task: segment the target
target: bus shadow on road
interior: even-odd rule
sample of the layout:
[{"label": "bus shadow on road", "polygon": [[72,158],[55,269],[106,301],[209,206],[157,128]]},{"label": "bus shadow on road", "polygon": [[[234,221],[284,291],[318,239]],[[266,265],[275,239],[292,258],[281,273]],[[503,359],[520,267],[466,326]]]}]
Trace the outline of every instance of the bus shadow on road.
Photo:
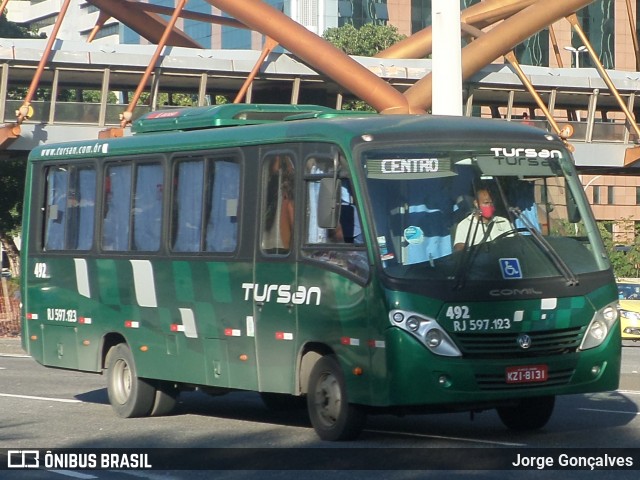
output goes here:
[{"label": "bus shadow on road", "polygon": [[310,426],[306,408],[305,398],[299,398],[283,396],[281,403],[262,399],[260,394],[252,392],[232,392],[222,395],[211,395],[199,391],[195,392],[181,392],[178,403],[173,413],[175,415],[196,415],[265,423],[292,426]]},{"label": "bus shadow on road", "polygon": [[[252,392],[232,392],[222,395],[213,395],[198,391],[185,391],[180,393],[176,406],[169,416],[193,415],[250,421],[254,422],[295,426],[310,426],[304,398],[298,398],[283,396],[281,404],[272,398],[268,405],[263,400],[259,394]],[[106,387],[75,395],[75,399],[88,403],[106,405],[110,404]]]},{"label": "bus shadow on road", "polygon": [[[494,410],[483,411],[471,417],[466,413],[411,415],[404,416],[388,415],[371,415],[362,437],[371,440],[383,438],[387,441],[402,442],[410,437],[417,441],[438,438],[456,443],[465,439],[482,444],[489,441],[493,444],[524,445],[544,445],[548,439],[569,434],[574,437],[575,446],[590,447],[597,446],[597,437],[593,432],[625,427],[636,419],[639,409],[635,396],[623,390],[618,391],[562,396],[557,399],[556,408],[549,423],[540,431],[516,434],[505,428]],[[311,428],[304,399],[283,396],[281,403],[265,400],[260,394],[253,392],[234,391],[223,395],[211,395],[198,390],[181,392],[175,407],[169,417],[194,416],[215,420],[215,418],[289,427]],[[109,405],[107,390],[103,388],[76,395],[77,400],[94,404]],[[577,432],[583,433],[576,437]]]},{"label": "bus shadow on road", "polygon": [[87,392],[76,395],[75,396],[76,399],[86,403],[100,404],[104,404],[109,405],[109,400],[107,390],[106,388],[102,388]]}]

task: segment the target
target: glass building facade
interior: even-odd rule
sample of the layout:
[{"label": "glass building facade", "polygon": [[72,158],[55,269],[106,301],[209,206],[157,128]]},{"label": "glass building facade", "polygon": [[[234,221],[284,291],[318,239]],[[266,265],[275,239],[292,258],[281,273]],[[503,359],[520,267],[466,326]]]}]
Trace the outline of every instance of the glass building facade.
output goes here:
[{"label": "glass building facade", "polygon": [[357,28],[369,23],[383,24],[389,22],[389,16],[387,0],[340,0],[337,2],[338,12],[338,26],[342,26],[347,24],[351,24]]},{"label": "glass building facade", "polygon": [[[432,0],[264,0],[316,33],[321,34],[328,28],[352,24],[356,29],[367,23],[390,24],[398,26],[401,33],[409,35],[431,25]],[[627,18],[619,18],[625,10],[619,7],[616,12],[616,0],[600,0],[592,3],[578,12],[578,18],[600,59],[606,68],[621,68],[616,63],[616,34],[629,23]],[[182,26],[185,32],[206,48],[243,49],[257,48],[251,31],[224,26],[219,27],[192,20],[184,19]],[[516,56],[522,64],[542,66],[557,66],[553,53],[549,29],[546,28],[515,47]],[[205,0],[190,0],[186,9],[200,13],[225,15]],[[123,43],[141,43],[140,36],[126,27],[122,27],[120,38]],[[571,32],[560,48],[572,45],[575,49],[582,44],[576,33]],[[175,6],[175,0],[150,0],[150,3],[171,7]],[[580,56],[580,66],[587,67],[593,66],[591,59],[587,54]],[[460,0],[460,6],[462,10],[482,1],[480,0]],[[635,12],[640,11],[640,0],[634,0]],[[563,66],[574,66],[575,58],[571,55],[571,63]],[[636,32],[640,25],[636,13]],[[563,53],[569,58],[568,52]]]},{"label": "glass building facade", "polygon": [[[615,0],[600,0],[595,2],[578,12],[578,18],[586,34],[605,68],[611,69],[615,68],[615,28],[616,24],[615,19]],[[594,66],[591,58],[585,55],[580,64],[584,66]],[[575,34],[572,40],[572,46],[577,47],[582,44],[579,38]]]}]

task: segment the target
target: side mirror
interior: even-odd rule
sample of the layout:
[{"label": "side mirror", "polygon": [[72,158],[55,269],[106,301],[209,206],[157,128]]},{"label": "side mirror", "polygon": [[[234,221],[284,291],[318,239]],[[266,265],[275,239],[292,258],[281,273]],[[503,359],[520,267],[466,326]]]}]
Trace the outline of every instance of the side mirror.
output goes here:
[{"label": "side mirror", "polygon": [[341,195],[341,180],[332,178],[322,178],[320,181],[320,187],[318,201],[318,227],[325,229],[333,229],[337,228],[340,215]]},{"label": "side mirror", "polygon": [[565,188],[565,196],[566,200],[567,210],[568,219],[570,223],[577,223],[581,220],[581,216],[575,198],[570,190],[567,185]]}]

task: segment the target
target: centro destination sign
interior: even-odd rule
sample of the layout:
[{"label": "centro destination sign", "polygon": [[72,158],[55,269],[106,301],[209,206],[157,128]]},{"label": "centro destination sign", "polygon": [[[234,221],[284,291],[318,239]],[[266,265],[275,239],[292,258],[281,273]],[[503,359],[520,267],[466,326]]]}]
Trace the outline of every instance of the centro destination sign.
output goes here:
[{"label": "centro destination sign", "polygon": [[432,178],[454,175],[450,170],[451,162],[450,157],[433,156],[435,157],[407,158],[370,159],[366,161],[367,175],[369,178],[390,179],[409,179]]}]

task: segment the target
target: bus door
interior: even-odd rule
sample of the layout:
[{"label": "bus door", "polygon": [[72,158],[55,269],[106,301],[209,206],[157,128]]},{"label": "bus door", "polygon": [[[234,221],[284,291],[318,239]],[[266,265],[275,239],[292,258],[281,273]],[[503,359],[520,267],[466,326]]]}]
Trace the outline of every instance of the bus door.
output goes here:
[{"label": "bus door", "polygon": [[294,247],[295,185],[294,151],[284,148],[271,150],[262,156],[260,219],[255,258],[254,284],[250,286],[251,292],[245,293],[254,301],[254,320],[259,390],[267,392],[289,393],[293,391],[295,367],[297,320],[297,310],[295,302],[297,288],[296,263]]}]

